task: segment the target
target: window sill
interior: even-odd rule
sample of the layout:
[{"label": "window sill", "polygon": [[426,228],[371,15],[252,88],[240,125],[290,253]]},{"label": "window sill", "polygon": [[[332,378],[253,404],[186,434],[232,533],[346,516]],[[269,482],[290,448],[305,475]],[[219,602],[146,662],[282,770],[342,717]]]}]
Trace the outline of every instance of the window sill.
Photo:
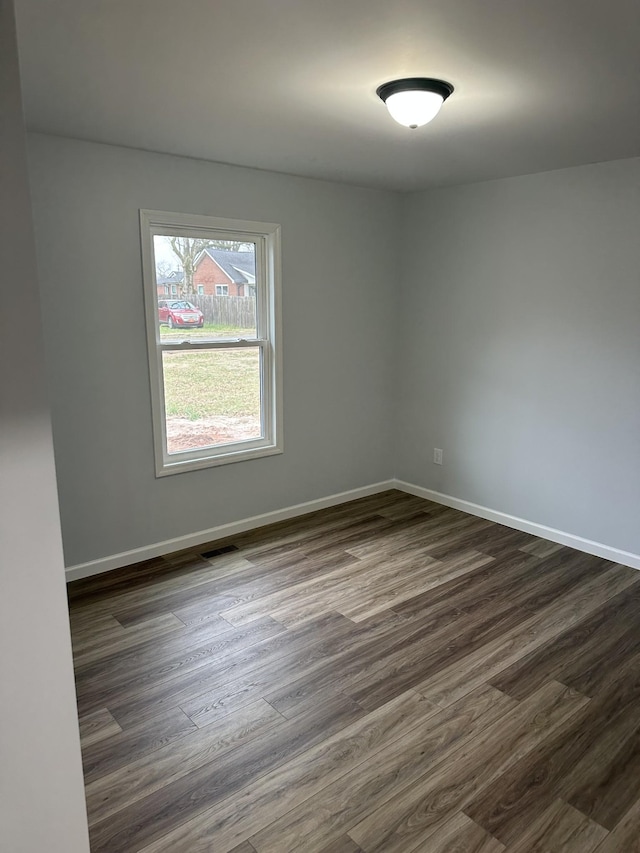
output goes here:
[{"label": "window sill", "polygon": [[244,450],[239,450],[213,456],[205,456],[193,459],[166,462],[155,470],[157,478],[209,468],[269,456],[283,454],[283,448],[277,444]]}]

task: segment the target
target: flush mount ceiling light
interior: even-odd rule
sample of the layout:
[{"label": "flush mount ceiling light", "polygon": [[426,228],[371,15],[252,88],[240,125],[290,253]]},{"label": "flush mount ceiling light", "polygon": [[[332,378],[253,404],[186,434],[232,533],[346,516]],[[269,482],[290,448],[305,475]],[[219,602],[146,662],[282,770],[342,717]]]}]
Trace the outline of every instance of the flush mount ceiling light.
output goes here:
[{"label": "flush mount ceiling light", "polygon": [[386,105],[392,117],[399,123],[410,128],[414,129],[431,121],[438,113],[443,103],[451,94],[454,90],[453,86],[445,81],[429,78],[406,78],[388,82],[377,88],[376,93]]}]

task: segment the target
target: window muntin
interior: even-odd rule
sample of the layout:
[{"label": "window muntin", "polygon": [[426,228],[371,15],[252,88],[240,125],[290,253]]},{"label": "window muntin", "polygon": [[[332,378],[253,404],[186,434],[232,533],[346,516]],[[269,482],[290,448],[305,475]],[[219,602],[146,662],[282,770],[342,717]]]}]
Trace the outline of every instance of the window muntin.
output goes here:
[{"label": "window muntin", "polygon": [[[247,222],[153,211],[140,211],[156,466],[157,476],[281,452],[281,396],[279,340],[279,226],[269,223]],[[166,247],[173,240],[179,247],[194,241],[171,273],[178,282],[172,285],[178,292],[167,298],[158,280],[171,259]],[[237,291],[248,295],[216,298],[215,278],[227,274],[237,280]],[[213,247],[203,253],[202,245]]]}]

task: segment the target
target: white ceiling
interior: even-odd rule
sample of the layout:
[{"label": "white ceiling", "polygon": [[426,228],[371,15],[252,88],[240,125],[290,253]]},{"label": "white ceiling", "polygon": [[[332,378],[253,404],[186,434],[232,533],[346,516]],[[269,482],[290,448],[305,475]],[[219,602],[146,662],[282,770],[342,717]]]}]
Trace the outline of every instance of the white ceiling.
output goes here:
[{"label": "white ceiling", "polygon": [[[640,0],[310,0],[16,0],[27,125],[33,130],[358,184],[408,190],[526,173],[640,155]],[[437,76],[454,84],[455,91],[433,123],[415,131],[394,123],[374,92],[380,83],[403,76]]]}]

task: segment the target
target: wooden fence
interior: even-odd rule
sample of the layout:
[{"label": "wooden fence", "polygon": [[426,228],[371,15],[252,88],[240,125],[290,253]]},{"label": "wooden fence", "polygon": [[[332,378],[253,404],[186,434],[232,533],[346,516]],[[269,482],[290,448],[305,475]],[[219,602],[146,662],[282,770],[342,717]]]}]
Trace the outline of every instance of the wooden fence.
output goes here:
[{"label": "wooden fence", "polygon": [[191,294],[186,298],[203,312],[206,324],[222,325],[248,329],[255,328],[256,323],[255,298],[249,297],[221,296]]}]

